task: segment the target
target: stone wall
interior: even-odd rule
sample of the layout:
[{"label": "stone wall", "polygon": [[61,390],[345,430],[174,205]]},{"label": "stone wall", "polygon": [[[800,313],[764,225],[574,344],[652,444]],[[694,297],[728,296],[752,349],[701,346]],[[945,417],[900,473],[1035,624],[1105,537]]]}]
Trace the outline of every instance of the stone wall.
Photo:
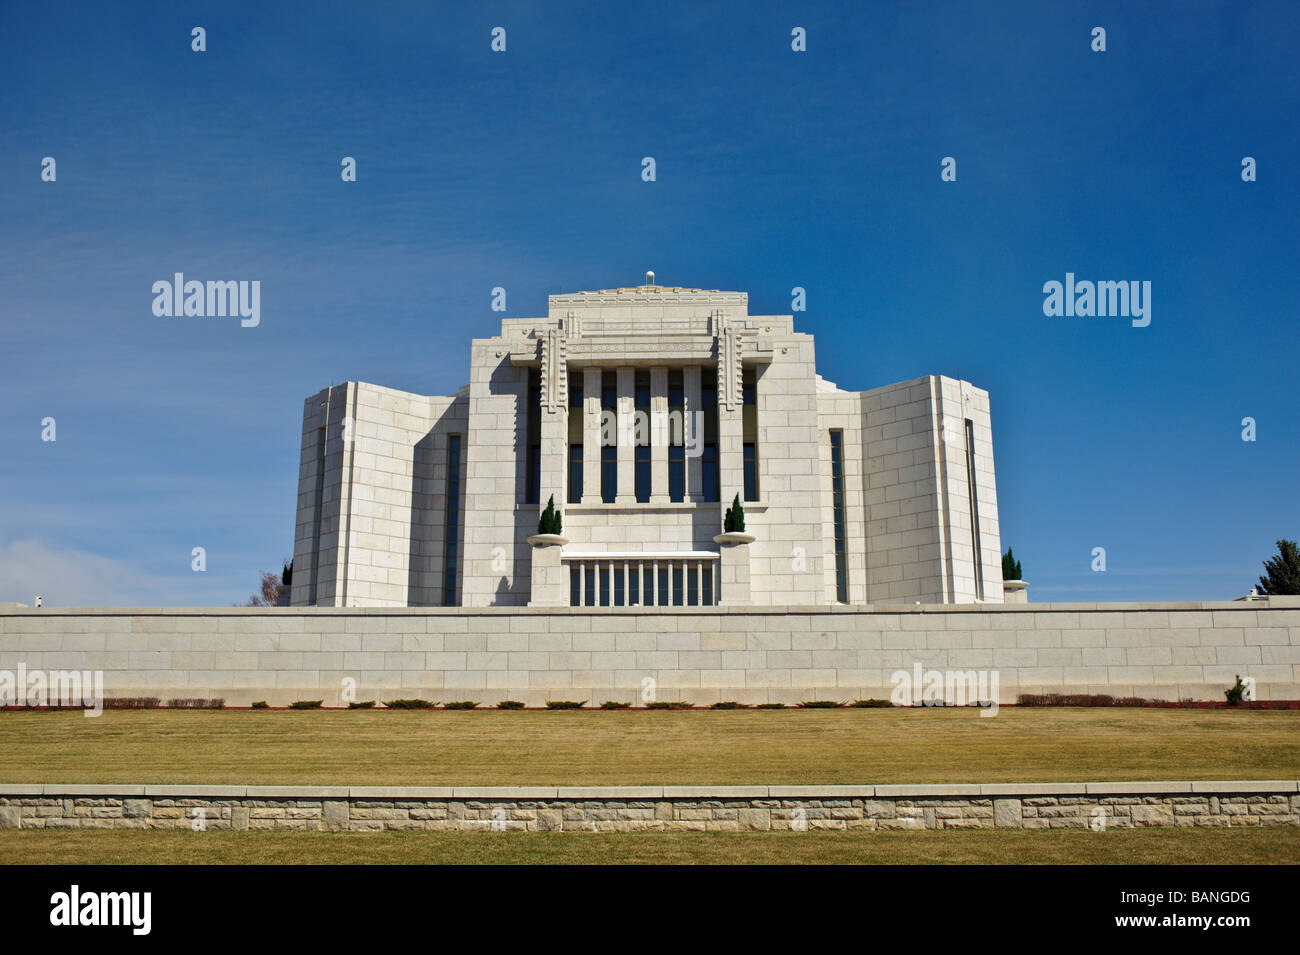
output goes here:
[{"label": "stone wall", "polygon": [[1300,824],[1300,785],[1295,781],[1208,781],[1204,782],[1147,782],[838,786],[455,787],[439,788],[267,786],[212,786],[0,785],[0,828],[149,829],[191,829],[201,820],[205,830],[385,830],[672,831],[1123,828],[1170,826],[1230,827]]},{"label": "stone wall", "polygon": [[[304,407],[291,605],[310,606],[314,590],[318,603],[327,606],[421,606],[442,604],[449,435],[466,433],[468,396],[424,396],[351,381],[307,398]],[[319,532],[317,537],[317,480],[324,450]],[[461,486],[465,477],[465,455],[462,441]]]},{"label": "stone wall", "polygon": [[1260,700],[1300,699],[1300,597],[1245,602],[1169,604],[1023,604],[846,608],[641,608],[350,609],[346,608],[0,609],[0,670],[103,670],[106,696],[221,697],[230,705],[323,698],[327,706],[341,705],[344,680],[354,680],[359,700],[417,696],[437,701],[473,699],[489,706],[508,698],[538,706],[550,699],[638,701],[645,678],[654,679],[659,700],[795,703],[811,699],[889,698],[895,671],[925,670],[996,673],[1002,704],[1026,692],[1083,692],[1156,698],[1221,700],[1237,676],[1254,678]]}]

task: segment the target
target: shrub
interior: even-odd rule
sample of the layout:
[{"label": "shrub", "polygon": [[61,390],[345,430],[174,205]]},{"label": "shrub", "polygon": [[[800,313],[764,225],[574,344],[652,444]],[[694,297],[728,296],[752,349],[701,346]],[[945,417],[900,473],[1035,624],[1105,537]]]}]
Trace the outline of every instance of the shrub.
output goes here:
[{"label": "shrub", "polygon": [[1009,546],[1007,551],[1002,557],[1002,571],[1004,581],[1018,581],[1022,580],[1022,570],[1020,562],[1013,557],[1012,550]]},{"label": "shrub", "polygon": [[1237,706],[1241,704],[1246,687],[1242,682],[1240,675],[1237,675],[1235,685],[1224,691],[1227,702],[1229,706]]},{"label": "shrub", "polygon": [[383,702],[385,707],[395,709],[428,709],[433,708],[437,705],[430,701],[422,699],[401,698]]},{"label": "shrub", "polygon": [[471,710],[477,708],[479,704],[477,701],[454,701],[444,703],[444,708],[451,710]]},{"label": "shrub", "polygon": [[587,701],[548,700],[545,705],[547,709],[554,710],[558,710],[581,709]]},{"label": "shrub", "polygon": [[661,710],[684,710],[693,708],[693,704],[683,701],[653,701],[646,703],[646,709]]},{"label": "shrub", "polygon": [[375,700],[369,700],[367,701],[354,701],[348,703],[348,709],[372,709],[375,705]]},{"label": "shrub", "polygon": [[761,709],[784,709],[786,704],[780,703],[761,703],[757,704],[756,708]]},{"label": "shrub", "polygon": [[320,709],[324,700],[299,700],[290,703],[289,706],[292,709]]},{"label": "shrub", "polygon": [[1128,697],[1118,698],[1105,694],[1068,694],[1050,693],[1048,694],[1020,694],[1017,698],[1017,704],[1024,707],[1037,706],[1080,707],[1143,707],[1152,705],[1155,701],[1139,697]]},{"label": "shrub", "polygon": [[560,514],[555,510],[553,494],[549,499],[546,507],[540,516],[538,526],[538,534],[560,535],[562,531],[562,519]]},{"label": "shrub", "polygon": [[224,709],[226,701],[222,698],[172,698],[167,701],[167,708],[202,709]]},{"label": "shrub", "polygon": [[733,505],[727,509],[724,515],[724,532],[745,532],[745,517],[738,493],[734,497]]},{"label": "shrub", "polygon": [[605,710],[609,710],[626,709],[630,708],[631,704],[626,702],[607,700],[600,704],[600,709]]},{"label": "shrub", "polygon": [[748,708],[736,701],[722,701],[711,704],[709,708],[715,710],[730,710]]},{"label": "shrub", "polygon": [[879,699],[861,699],[853,701],[849,706],[855,708],[883,708],[892,707],[893,703],[889,700]]},{"label": "shrub", "polygon": [[523,702],[515,700],[502,700],[495,707],[502,710],[519,710],[523,709],[525,705]]},{"label": "shrub", "polygon": [[161,700],[155,697],[120,697],[103,700],[103,709],[150,709],[159,708]]},{"label": "shrub", "polygon": [[250,704],[250,709],[269,709],[269,704],[265,701],[255,701]]},{"label": "shrub", "polygon": [[827,700],[815,700],[811,701],[803,701],[798,704],[799,708],[817,709],[824,708],[838,708],[844,705],[843,703]]}]

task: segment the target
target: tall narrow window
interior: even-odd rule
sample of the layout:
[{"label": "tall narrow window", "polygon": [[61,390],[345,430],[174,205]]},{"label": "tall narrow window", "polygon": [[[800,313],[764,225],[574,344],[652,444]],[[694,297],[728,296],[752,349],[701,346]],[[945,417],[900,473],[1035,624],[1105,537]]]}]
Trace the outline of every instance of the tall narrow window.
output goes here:
[{"label": "tall narrow window", "polygon": [[528,392],[526,430],[528,451],[526,465],[524,504],[538,504],[540,492],[541,442],[541,384],[539,371],[531,368],[528,373]]},{"label": "tall narrow window", "polygon": [[717,375],[715,370],[703,369],[701,375],[701,409],[703,413],[704,434],[702,436],[702,499],[707,502],[716,502],[720,500],[720,478],[718,448],[718,414]]},{"label": "tall narrow window", "polygon": [[744,488],[744,501],[757,501],[757,469],[756,444],[752,442],[745,442],[743,446]]},{"label": "tall narrow window", "polygon": [[601,446],[601,498],[603,503],[610,504],[615,503],[617,490],[617,446]]},{"label": "tall narrow window", "polygon": [[652,477],[650,435],[650,374],[648,370],[639,370],[635,372],[634,420],[635,424],[634,473],[634,483],[635,501],[643,503],[649,503],[652,491]]},{"label": "tall narrow window", "polygon": [[460,467],[461,435],[449,435],[446,480],[446,505],[443,586],[443,606],[457,606],[457,566],[459,535]]},{"label": "tall narrow window", "polygon": [[683,374],[682,369],[670,369],[668,376],[668,398],[669,412],[668,445],[669,496],[670,502],[681,503],[685,498],[685,480],[684,417],[684,397]]},{"label": "tall narrow window", "polygon": [[642,503],[649,503],[651,494],[651,448],[647,445],[637,445],[635,449],[635,501]]},{"label": "tall narrow window", "polygon": [[671,502],[679,503],[684,501],[685,493],[685,448],[681,445],[670,445],[668,449],[669,481],[669,498]]},{"label": "tall narrow window", "polygon": [[568,502],[572,504],[580,503],[582,498],[583,484],[583,444],[569,445],[569,469]]},{"label": "tall narrow window", "polygon": [[317,441],[316,470],[314,504],[311,579],[308,605],[316,606],[318,597],[318,585],[320,569],[320,538],[323,514],[326,428],[318,428]]},{"label": "tall narrow window", "polygon": [[604,423],[617,420],[617,377],[615,372],[603,372],[601,378],[601,397],[602,417],[600,463],[601,497],[603,503],[614,503],[617,495],[617,464],[616,427],[606,428]]},{"label": "tall narrow window", "polygon": [[582,382],[584,377],[579,373],[569,374],[568,392],[569,398],[568,445],[568,503],[576,504],[581,502],[583,490],[583,460],[584,422]]},{"label": "tall narrow window", "polygon": [[846,532],[844,498],[843,442],[842,431],[830,431],[831,453],[833,523],[834,529],[834,547],[837,602],[848,603],[846,546]]},{"label": "tall narrow window", "polygon": [[965,425],[969,497],[976,599],[980,600],[984,598],[979,520],[976,479],[976,470],[974,448],[973,421],[966,418]]},{"label": "tall narrow window", "polygon": [[718,450],[716,443],[704,443],[702,450],[702,499],[707,502],[718,502],[720,498]]},{"label": "tall narrow window", "polygon": [[756,392],[756,370],[752,368],[744,370],[742,378],[742,392],[743,398],[742,419],[743,467],[743,497],[745,501],[757,501],[759,493],[758,482],[758,438]]}]

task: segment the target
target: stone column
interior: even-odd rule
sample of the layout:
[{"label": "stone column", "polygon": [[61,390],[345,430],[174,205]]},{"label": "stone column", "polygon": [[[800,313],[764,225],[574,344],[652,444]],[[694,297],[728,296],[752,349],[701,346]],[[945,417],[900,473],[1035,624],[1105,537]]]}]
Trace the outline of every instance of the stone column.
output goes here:
[{"label": "stone column", "polygon": [[720,401],[718,409],[719,500],[723,509],[730,506],[734,496],[739,492],[744,499],[743,442],[743,407],[738,403],[729,409]]},{"label": "stone column", "polygon": [[562,547],[568,540],[561,535],[539,534],[526,538],[532,548],[531,563],[531,586],[529,606],[557,607],[568,605],[568,583],[561,558]]},{"label": "stone column", "polygon": [[667,391],[668,371],[667,367],[653,367],[651,371],[651,441],[652,503],[669,503],[668,452],[668,398]]},{"label": "stone column", "polygon": [[599,503],[601,499],[600,487],[601,421],[601,369],[597,367],[588,367],[583,370],[583,487],[582,504]]},{"label": "stone column", "polygon": [[718,602],[719,606],[737,606],[750,605],[752,601],[750,583],[750,544],[756,539],[753,535],[741,532],[731,532],[717,535],[713,539],[720,549],[719,586]]},{"label": "stone column", "polygon": [[635,502],[634,444],[635,384],[635,370],[631,367],[619,367],[617,371],[617,395],[616,399],[617,417],[617,485],[616,502],[620,504]]},{"label": "stone column", "polygon": [[[687,441],[686,454],[686,492],[683,498],[687,501],[701,501],[703,492],[702,488],[703,480],[702,454],[703,436],[702,432],[703,410],[701,400],[701,369],[697,366],[688,366],[683,371],[683,395],[684,435],[696,442],[694,448]],[[696,451],[694,456],[689,452]]]}]

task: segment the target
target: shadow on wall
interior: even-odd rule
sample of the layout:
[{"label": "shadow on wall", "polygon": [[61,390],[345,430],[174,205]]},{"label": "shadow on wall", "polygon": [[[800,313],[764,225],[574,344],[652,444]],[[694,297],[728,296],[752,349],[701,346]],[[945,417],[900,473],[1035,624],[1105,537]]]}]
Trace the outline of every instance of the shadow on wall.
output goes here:
[{"label": "shadow on wall", "polygon": [[448,549],[446,526],[448,513],[447,500],[447,474],[449,459],[449,434],[462,435],[459,468],[460,506],[456,509],[457,523],[455,538],[456,571],[455,580],[460,582],[463,563],[465,447],[467,399],[459,398],[450,405],[427,435],[414,446],[412,456],[410,531],[408,559],[407,603],[411,606],[444,606],[444,558]]}]

